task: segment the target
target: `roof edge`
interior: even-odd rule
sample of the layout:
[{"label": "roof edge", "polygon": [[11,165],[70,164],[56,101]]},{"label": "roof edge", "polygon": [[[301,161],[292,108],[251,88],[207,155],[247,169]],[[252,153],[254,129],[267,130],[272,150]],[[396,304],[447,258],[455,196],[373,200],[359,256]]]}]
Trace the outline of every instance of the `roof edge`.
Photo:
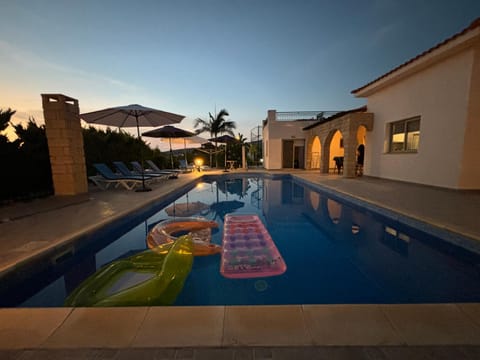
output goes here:
[{"label": "roof edge", "polygon": [[460,37],[477,28],[480,28],[480,17],[474,20],[470,25],[459,32],[446,39],[425,51],[410,59],[384,74],[364,85],[358,88],[351,91],[351,93],[355,95],[370,86],[389,76],[422,58],[440,48]]}]

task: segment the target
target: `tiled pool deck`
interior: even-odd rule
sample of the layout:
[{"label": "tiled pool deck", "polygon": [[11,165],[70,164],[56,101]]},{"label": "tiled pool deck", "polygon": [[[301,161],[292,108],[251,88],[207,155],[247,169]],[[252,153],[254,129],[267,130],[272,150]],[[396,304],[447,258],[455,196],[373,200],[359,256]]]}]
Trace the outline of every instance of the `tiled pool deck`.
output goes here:
[{"label": "tiled pool deck", "polygon": [[[0,309],[0,359],[61,359],[65,358],[98,359],[322,359],[418,359],[422,358],[467,359],[480,359],[480,303],[470,304],[367,305],[228,306],[192,307],[77,308]],[[178,179],[155,185],[151,193],[138,193],[121,190],[93,191],[86,196],[44,199],[0,208],[0,274],[11,272],[21,263],[45,251],[60,247],[83,232],[92,230],[187,185],[202,174],[184,174]],[[370,178],[345,179],[306,171],[296,171],[292,175],[326,188],[367,201],[373,206],[379,206],[407,216],[480,241],[480,192],[460,192]]]}]

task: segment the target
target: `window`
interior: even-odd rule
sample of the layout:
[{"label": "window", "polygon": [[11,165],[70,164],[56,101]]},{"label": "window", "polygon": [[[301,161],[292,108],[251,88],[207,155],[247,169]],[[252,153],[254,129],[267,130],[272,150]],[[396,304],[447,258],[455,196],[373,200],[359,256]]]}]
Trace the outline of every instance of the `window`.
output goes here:
[{"label": "window", "polygon": [[420,117],[416,117],[396,122],[390,124],[390,152],[394,153],[403,152],[417,152],[418,150],[420,133]]}]

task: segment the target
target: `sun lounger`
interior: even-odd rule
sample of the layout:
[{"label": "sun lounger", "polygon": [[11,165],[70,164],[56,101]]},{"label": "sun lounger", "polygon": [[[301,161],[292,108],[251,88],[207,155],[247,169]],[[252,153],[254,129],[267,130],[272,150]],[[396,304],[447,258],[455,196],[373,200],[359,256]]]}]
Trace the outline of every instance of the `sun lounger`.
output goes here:
[{"label": "sun lounger", "polygon": [[[141,177],[142,176],[141,172],[137,173],[132,171],[121,161],[114,161],[113,163],[115,167],[122,175],[129,176],[137,176]],[[167,179],[169,175],[161,174],[150,174],[144,173],[145,180],[146,179],[152,179],[156,180],[163,179]]]},{"label": "sun lounger", "polygon": [[158,166],[151,160],[146,160],[146,162],[150,167],[151,170],[156,172],[167,171],[169,172],[178,174],[182,172],[181,171],[176,169],[162,169],[158,168]]},{"label": "sun lounger", "polygon": [[180,170],[184,171],[185,172],[191,172],[196,168],[192,165],[188,165],[186,161],[184,160],[179,160],[179,164]]},{"label": "sun lounger", "polygon": [[[177,174],[174,172],[162,170],[158,171],[154,171],[150,169],[145,169],[145,174],[148,175],[162,175],[170,179],[174,178],[178,178]],[[141,173],[142,172],[142,168],[141,164],[137,161],[133,161],[131,162],[130,162],[133,168],[137,173]]]},{"label": "sun lounger", "polygon": [[[128,176],[115,174],[106,164],[102,163],[96,163],[92,164],[98,173],[98,175],[89,177],[90,180],[101,189],[108,189],[112,184],[116,188],[121,185],[127,190],[131,190],[138,186],[142,184],[142,176]],[[151,179],[145,179],[145,183],[146,182]]]}]

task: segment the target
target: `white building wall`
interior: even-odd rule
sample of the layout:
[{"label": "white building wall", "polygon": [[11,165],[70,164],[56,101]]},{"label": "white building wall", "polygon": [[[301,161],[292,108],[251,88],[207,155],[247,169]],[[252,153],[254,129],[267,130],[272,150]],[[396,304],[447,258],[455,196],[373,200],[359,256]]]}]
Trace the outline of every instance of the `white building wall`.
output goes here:
[{"label": "white building wall", "polygon": [[[368,97],[368,111],[374,113],[374,128],[372,132],[367,132],[364,173],[367,175],[458,189],[466,124],[470,77],[473,60],[473,51],[467,51],[445,60],[382,89]],[[388,123],[421,115],[420,130],[420,139],[418,153],[388,154]]]},{"label": "white building wall", "polygon": [[262,147],[263,167],[268,170],[270,156],[270,152],[269,145],[270,141],[269,136],[269,131],[268,124],[263,126],[262,131]]},{"label": "white building wall", "polygon": [[470,84],[470,88],[469,103],[463,151],[463,159],[459,187],[466,189],[480,189],[480,102],[480,42],[474,47],[474,60]]},{"label": "white building wall", "polygon": [[264,128],[263,132],[265,149],[269,148],[265,152],[264,167],[269,170],[280,169],[282,168],[282,140],[306,140],[306,133],[301,129],[316,122],[316,120],[306,121],[277,121],[272,119],[272,111],[269,111],[269,116],[267,124]]}]

